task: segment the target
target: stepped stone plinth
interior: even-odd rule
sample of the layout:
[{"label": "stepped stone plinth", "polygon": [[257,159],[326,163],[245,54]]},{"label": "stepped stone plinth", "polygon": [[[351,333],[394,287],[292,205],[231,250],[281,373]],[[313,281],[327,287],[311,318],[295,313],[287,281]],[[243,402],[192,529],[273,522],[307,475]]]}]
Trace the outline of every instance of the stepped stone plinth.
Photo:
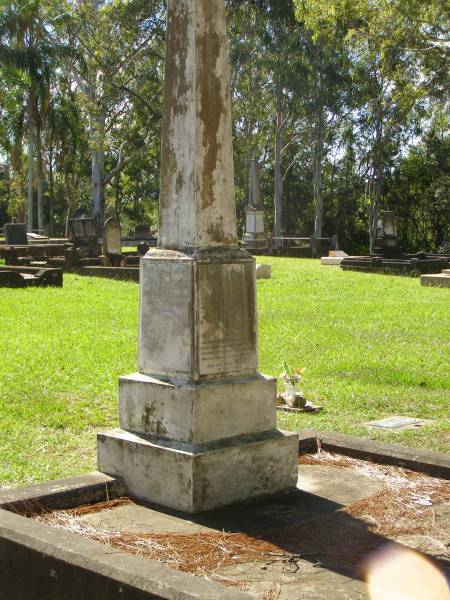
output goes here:
[{"label": "stepped stone plinth", "polygon": [[139,372],[120,379],[120,429],[98,435],[98,460],[100,472],[123,478],[131,495],[178,510],[194,513],[296,487],[297,479],[298,437],[276,430],[276,381],[258,373],[256,278],[254,258],[238,247],[236,232],[230,90],[224,0],[169,0],[162,144],[159,248],[150,251],[141,261],[139,348]]}]

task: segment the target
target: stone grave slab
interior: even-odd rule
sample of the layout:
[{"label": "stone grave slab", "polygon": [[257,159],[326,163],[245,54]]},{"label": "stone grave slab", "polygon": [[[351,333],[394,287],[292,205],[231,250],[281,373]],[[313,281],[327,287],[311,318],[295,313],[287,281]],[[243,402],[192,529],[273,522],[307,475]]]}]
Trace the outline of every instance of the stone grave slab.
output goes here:
[{"label": "stone grave slab", "polygon": [[421,276],[421,285],[425,287],[450,288],[450,272],[446,271],[448,272],[444,272],[436,274],[426,274]]},{"label": "stone grave slab", "polygon": [[335,256],[327,256],[321,258],[321,265],[326,266],[340,266],[345,257]]},{"label": "stone grave slab", "polygon": [[401,431],[401,430],[421,427],[427,423],[427,421],[422,419],[407,417],[398,416],[390,417],[366,423],[366,426],[373,428],[376,428]]}]

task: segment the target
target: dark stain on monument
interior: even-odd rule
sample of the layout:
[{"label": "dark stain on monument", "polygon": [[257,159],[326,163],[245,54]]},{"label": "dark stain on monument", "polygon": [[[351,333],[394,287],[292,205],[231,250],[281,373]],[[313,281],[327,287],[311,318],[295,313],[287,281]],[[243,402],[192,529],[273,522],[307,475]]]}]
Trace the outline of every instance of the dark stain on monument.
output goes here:
[{"label": "dark stain on monument", "polygon": [[[191,90],[187,77],[189,12],[185,6],[178,4],[175,9],[169,11],[167,18],[168,28],[167,46],[173,50],[166,53],[164,92],[164,96],[167,100],[165,104],[162,129],[161,176],[161,190],[166,190],[166,193],[162,193],[160,199],[161,208],[168,208],[172,180],[173,174],[179,171],[175,152],[171,141],[173,137],[173,125],[175,117],[185,114],[187,109],[189,94]],[[176,181],[176,191],[178,192],[182,185],[179,174]]]},{"label": "dark stain on monument", "polygon": [[[197,91],[200,101],[199,116],[203,123],[203,143],[206,153],[202,174],[202,209],[206,209],[214,205],[214,176],[220,151],[220,143],[218,139],[220,126],[222,119],[227,113],[223,97],[221,77],[215,74],[217,64],[219,60],[224,37],[215,31],[210,31],[207,36],[198,35],[197,48],[198,53],[197,66],[199,73],[197,84]],[[201,5],[204,10],[203,22],[215,23],[215,4],[206,3]]]}]

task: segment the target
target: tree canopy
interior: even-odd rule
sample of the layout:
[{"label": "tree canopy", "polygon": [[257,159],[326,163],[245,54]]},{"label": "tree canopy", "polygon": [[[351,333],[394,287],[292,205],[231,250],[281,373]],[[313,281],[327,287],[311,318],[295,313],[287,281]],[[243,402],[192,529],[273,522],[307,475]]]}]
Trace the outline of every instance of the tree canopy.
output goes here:
[{"label": "tree canopy", "polygon": [[[249,159],[255,153],[261,165],[261,190],[269,228],[275,235],[324,236],[336,235],[347,252],[366,252],[374,242],[375,228],[381,209],[392,209],[399,215],[402,246],[408,250],[439,250],[450,243],[449,156],[448,118],[449,8],[442,0],[227,0],[234,124],[235,182],[238,221],[241,227],[248,196]],[[0,225],[12,219],[29,222],[29,228],[63,235],[67,218],[80,206],[94,214],[100,227],[107,216],[119,216],[126,231],[139,222],[146,222],[156,229],[159,192],[160,135],[164,70],[165,2],[159,0],[0,0]]]}]

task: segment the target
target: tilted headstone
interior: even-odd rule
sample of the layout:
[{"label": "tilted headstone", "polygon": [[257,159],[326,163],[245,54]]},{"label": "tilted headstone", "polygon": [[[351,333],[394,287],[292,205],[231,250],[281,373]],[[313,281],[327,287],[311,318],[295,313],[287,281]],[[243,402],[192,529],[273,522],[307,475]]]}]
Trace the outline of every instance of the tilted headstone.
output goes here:
[{"label": "tilted headstone", "polygon": [[224,0],[168,0],[164,109],[162,139],[159,249],[149,251],[141,261],[139,345],[139,372],[119,380],[120,429],[98,435],[99,471],[123,478],[132,496],[192,514],[297,486],[298,438],[276,430],[276,380],[258,373],[255,259],[237,246],[236,232],[230,89]]},{"label": "tilted headstone", "polygon": [[5,240],[7,245],[28,245],[27,228],[25,224],[17,223],[10,223],[4,225]]}]

